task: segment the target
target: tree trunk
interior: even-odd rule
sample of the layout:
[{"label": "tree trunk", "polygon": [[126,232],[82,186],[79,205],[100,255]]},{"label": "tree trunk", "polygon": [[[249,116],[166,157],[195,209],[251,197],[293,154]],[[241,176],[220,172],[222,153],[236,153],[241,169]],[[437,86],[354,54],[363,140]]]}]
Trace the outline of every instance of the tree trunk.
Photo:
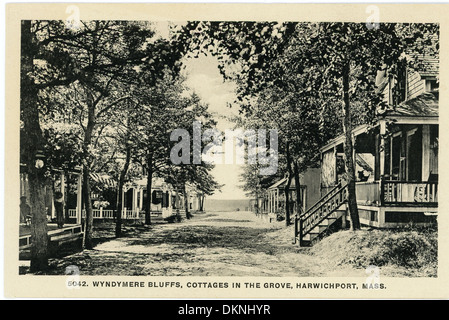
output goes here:
[{"label": "tree trunk", "polygon": [[90,179],[89,174],[90,176],[90,170],[88,166],[84,165],[83,168],[83,193],[84,205],[86,213],[85,220],[84,232],[83,243],[83,248],[88,249],[93,249],[93,241],[92,237],[93,227],[93,213],[91,197]]},{"label": "tree trunk", "polygon": [[123,192],[124,180],[122,180],[122,178],[123,168],[120,174],[118,186],[117,191],[116,213],[115,220],[115,236],[117,237],[121,237],[122,233],[121,234],[122,226],[122,208],[124,199],[123,198]]},{"label": "tree trunk", "polygon": [[290,226],[290,199],[289,194],[291,183],[293,177],[291,163],[292,162],[290,154],[289,146],[289,142],[287,140],[286,150],[287,170],[288,171],[286,185],[284,189],[285,197],[285,214],[286,226]]},{"label": "tree trunk", "polygon": [[344,148],[346,172],[347,176],[348,194],[348,206],[351,219],[351,229],[356,230],[360,229],[360,223],[357,204],[355,182],[356,182],[355,173],[355,169],[353,155],[352,126],[350,107],[349,86],[350,66],[349,62],[344,66],[343,73],[343,93],[344,97],[343,110],[343,129],[345,136],[345,144]]},{"label": "tree trunk", "polygon": [[204,210],[204,206],[205,196],[204,194],[200,196],[200,208],[199,208],[202,213]]},{"label": "tree trunk", "polygon": [[189,202],[186,186],[186,185],[184,182],[183,188],[184,204],[185,210],[185,214],[187,219],[190,219],[192,216],[189,211]]},{"label": "tree trunk", "polygon": [[37,99],[38,93],[33,80],[27,75],[32,72],[34,55],[37,49],[31,29],[31,20],[22,20],[21,39],[21,96],[20,107],[22,112],[23,130],[23,145],[21,145],[23,159],[27,169],[29,190],[30,197],[29,202],[31,210],[31,236],[32,242],[30,268],[30,272],[45,271],[48,267],[48,236],[47,217],[45,205],[45,173],[46,167],[38,168],[35,166],[36,160],[36,155],[39,150],[43,150],[44,143],[41,129],[39,121],[39,115]]},{"label": "tree trunk", "polygon": [[257,216],[260,212],[259,207],[259,194],[258,189],[256,189],[255,198],[255,210],[257,212],[255,212]]},{"label": "tree trunk", "polygon": [[118,190],[117,199],[117,211],[116,209],[117,215],[116,220],[115,233],[116,237],[121,237],[122,235],[122,210],[121,210],[123,203],[124,199],[123,198],[123,189],[125,178],[129,168],[131,157],[131,149],[129,145],[127,143],[126,150],[126,157],[124,166],[120,173]]},{"label": "tree trunk", "polygon": [[287,179],[286,184],[284,188],[285,202],[285,212],[286,226],[289,226],[290,224],[290,194],[289,194],[292,178],[291,174],[288,173],[287,175]]},{"label": "tree trunk", "polygon": [[178,186],[176,186],[175,193],[175,202],[176,216],[178,221],[181,221],[180,209],[180,198],[178,188]]},{"label": "tree trunk", "polygon": [[34,173],[28,173],[28,179],[30,191],[31,223],[31,241],[32,239],[30,272],[45,271],[48,267],[48,234],[47,217],[45,205],[45,185],[43,177],[38,173],[32,172]]},{"label": "tree trunk", "polygon": [[90,154],[89,149],[91,145],[92,141],[92,137],[96,121],[95,111],[96,105],[93,98],[92,93],[88,90],[86,90],[88,113],[88,120],[87,125],[85,130],[85,134],[83,144],[83,195],[85,208],[86,212],[84,234],[83,244],[83,248],[88,249],[93,249],[92,235],[93,227],[93,213],[91,197],[90,178]]},{"label": "tree trunk", "polygon": [[148,173],[147,178],[147,191],[146,189],[147,195],[147,200],[145,208],[145,224],[150,226],[151,222],[151,211],[152,193],[152,189],[151,191],[152,185],[153,165],[153,156],[154,155],[150,154],[147,159],[147,169]]},{"label": "tree trunk", "polygon": [[300,181],[298,164],[295,161],[294,163],[294,177],[295,181],[296,197],[296,216],[299,217],[300,217],[303,211],[303,205],[302,201],[301,188]]}]

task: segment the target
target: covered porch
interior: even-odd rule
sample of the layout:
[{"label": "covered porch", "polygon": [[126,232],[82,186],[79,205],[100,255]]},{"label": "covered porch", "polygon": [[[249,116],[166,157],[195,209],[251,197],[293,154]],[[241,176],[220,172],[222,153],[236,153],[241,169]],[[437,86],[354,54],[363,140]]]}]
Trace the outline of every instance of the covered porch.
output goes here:
[{"label": "covered porch", "polygon": [[[287,185],[287,178],[283,178],[269,187],[266,191],[265,196],[263,203],[266,203],[265,208],[265,212],[275,218],[277,215],[281,215],[285,217],[285,189]],[[295,181],[296,180],[292,179],[289,189],[289,212],[292,217],[296,211],[296,186]],[[305,211],[306,207],[306,188],[305,184],[300,186],[300,191],[302,210]]]},{"label": "covered porch", "polygon": [[[123,219],[134,219],[138,220],[143,212],[149,200],[147,196],[147,178],[141,178],[143,179],[136,180],[126,184],[123,189],[122,198],[123,199],[121,211]],[[173,212],[173,205],[174,191],[172,187],[162,179],[156,178],[152,180],[151,195],[151,199],[150,208],[152,216],[165,218],[171,216]]]},{"label": "covered porch", "polygon": [[[47,218],[48,237],[50,246],[57,246],[63,243],[76,241],[81,239],[83,233],[81,223],[82,219],[81,206],[82,182],[82,173],[81,168],[76,168],[69,171],[58,169],[52,169],[51,175],[46,182],[45,187],[45,202]],[[28,250],[31,246],[32,242],[31,231],[32,218],[31,213],[33,209],[29,203],[30,195],[26,167],[21,165],[20,170],[20,211],[19,234],[19,250]],[[67,208],[70,203],[76,204],[76,209],[71,210]],[[59,215],[62,220],[58,221],[58,215],[57,210],[60,210]],[[55,206],[61,204],[59,208]]]},{"label": "covered porch", "polygon": [[[363,125],[353,130],[352,137],[354,148],[353,153],[356,169],[356,193],[361,223],[377,227],[396,227],[411,223],[421,225],[435,222],[438,209],[438,115],[432,110],[426,109],[428,113],[416,115],[411,113],[410,108],[402,108],[380,120],[373,126]],[[321,150],[322,173],[321,178],[321,196],[325,195],[340,179],[345,180],[344,152],[344,136],[339,136]]]}]

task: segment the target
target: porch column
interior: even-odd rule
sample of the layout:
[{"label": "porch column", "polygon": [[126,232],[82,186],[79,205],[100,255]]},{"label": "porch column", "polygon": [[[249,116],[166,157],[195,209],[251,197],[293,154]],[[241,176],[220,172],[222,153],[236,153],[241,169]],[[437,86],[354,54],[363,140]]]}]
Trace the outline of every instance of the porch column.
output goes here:
[{"label": "porch column", "polygon": [[168,192],[168,200],[167,209],[168,209],[171,215],[172,211],[172,194],[171,190],[166,192]]},{"label": "porch column", "polygon": [[78,174],[77,185],[77,197],[76,216],[76,222],[77,224],[81,224],[82,214],[82,174],[80,173]]},{"label": "porch column", "polygon": [[428,125],[423,125],[422,128],[422,177],[422,181],[426,181],[429,179],[430,173],[430,126]]},{"label": "porch column", "polygon": [[65,176],[64,171],[61,171],[61,177],[60,175],[61,184],[61,188],[62,198],[64,205],[65,208],[65,188],[66,190]]},{"label": "porch column", "polygon": [[334,180],[335,186],[338,182],[337,165],[337,148],[338,147],[334,146],[333,150],[334,160],[333,158],[334,164],[334,173],[333,171],[334,176]]},{"label": "porch column", "polygon": [[54,204],[55,195],[53,191],[54,183],[55,182],[51,181],[51,187],[53,188],[48,188],[51,193],[51,210],[51,214],[50,212],[51,219],[55,219],[56,217],[56,210]]},{"label": "porch column", "polygon": [[26,191],[25,180],[26,182],[25,178],[25,174],[24,173],[20,173],[20,196],[23,197],[21,196],[26,196],[25,189]]},{"label": "porch column", "polygon": [[276,212],[279,211],[279,190],[280,189],[276,188]]},{"label": "porch column", "polygon": [[66,221],[66,214],[68,215],[66,200],[66,188],[65,175],[64,171],[61,171],[61,188],[62,198],[63,208],[62,213],[63,217],[63,221]]},{"label": "porch column", "polygon": [[122,190],[122,206],[121,208],[117,208],[118,212],[119,210],[118,215],[119,215],[123,218],[125,218],[124,216],[125,200],[125,188],[126,190],[125,186]]},{"label": "porch column", "polygon": [[[378,188],[379,200],[379,204],[382,205],[384,204],[384,189],[383,182],[385,174],[385,160],[386,162],[385,155],[385,149],[386,143],[385,139],[386,129],[386,121],[381,119],[380,124],[380,136],[379,157],[379,180]],[[381,219],[381,215],[379,210],[379,219]],[[391,147],[390,150],[392,150]],[[391,164],[390,167],[391,169]]]},{"label": "porch column", "polygon": [[380,136],[379,161],[379,175],[382,179],[385,173],[385,143],[386,125],[386,121],[381,119],[380,124]]},{"label": "porch column", "polygon": [[271,190],[268,190],[268,213],[271,213],[272,212],[271,207]]},{"label": "porch column", "polygon": [[140,188],[139,190],[140,194],[139,203],[139,211],[142,210],[143,206],[143,188]]},{"label": "porch column", "polygon": [[133,191],[132,211],[135,212],[137,211],[137,188],[135,187],[134,186]]}]

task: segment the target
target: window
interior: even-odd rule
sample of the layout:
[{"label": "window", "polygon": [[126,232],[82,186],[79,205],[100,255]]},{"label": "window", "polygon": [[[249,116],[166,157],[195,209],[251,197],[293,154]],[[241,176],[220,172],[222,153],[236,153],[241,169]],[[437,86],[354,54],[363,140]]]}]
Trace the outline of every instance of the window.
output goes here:
[{"label": "window", "polygon": [[391,153],[390,164],[391,170],[390,175],[392,180],[403,180],[403,167],[404,169],[406,159],[405,159],[403,151],[402,134],[399,132],[392,137],[391,142]]},{"label": "window", "polygon": [[406,177],[407,181],[421,181],[422,171],[422,142],[421,131],[416,128],[407,132],[407,139],[406,143],[407,147],[407,155],[408,159],[407,168],[407,175]]},{"label": "window", "polygon": [[425,91],[428,92],[437,92],[439,87],[439,85],[436,79],[430,78],[429,78],[425,80]]}]

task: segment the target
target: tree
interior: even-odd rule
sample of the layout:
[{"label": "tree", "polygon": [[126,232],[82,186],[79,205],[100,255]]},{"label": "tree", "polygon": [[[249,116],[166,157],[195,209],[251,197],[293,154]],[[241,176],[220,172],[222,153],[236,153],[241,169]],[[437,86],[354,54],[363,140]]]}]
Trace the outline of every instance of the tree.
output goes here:
[{"label": "tree", "polygon": [[[376,114],[376,109],[381,103],[381,96],[376,91],[376,76],[378,71],[393,66],[399,59],[405,48],[404,43],[405,39],[398,33],[398,24],[381,23],[377,28],[369,28],[363,23],[320,23],[318,24],[301,24],[297,29],[297,36],[293,38],[292,45],[296,53],[291,56],[292,61],[299,61],[301,71],[306,67],[311,67],[321,71],[311,78],[309,85],[318,96],[321,92],[322,99],[326,101],[332,101],[341,105],[341,127],[345,137],[344,147],[347,187],[348,185],[348,206],[351,219],[351,228],[356,231],[360,226],[356,197],[355,184],[355,163],[353,158],[354,150],[352,130],[354,126],[354,119],[358,118],[365,123],[373,121]],[[415,34],[412,42],[418,40]]]},{"label": "tree", "polygon": [[174,130],[179,126],[179,122],[188,106],[188,102],[182,96],[184,89],[182,81],[177,75],[166,70],[165,75],[152,84],[143,84],[134,91],[134,98],[138,101],[139,109],[138,117],[136,119],[132,141],[136,151],[132,159],[145,168],[147,183],[147,199],[145,209],[145,224],[151,224],[152,180],[157,175],[164,177],[164,169],[171,165],[170,160],[170,132]]},{"label": "tree", "polygon": [[[298,106],[303,110],[311,110],[308,106],[341,105],[341,128],[345,136],[345,164],[347,169],[348,203],[353,229],[360,228],[355,190],[355,179],[352,136],[353,120],[357,117],[369,122],[373,119],[375,112],[381,101],[375,89],[375,79],[377,71],[391,67],[410,44],[423,44],[426,32],[435,30],[435,26],[423,25],[406,26],[395,24],[381,24],[373,29],[362,23],[286,23],[264,22],[193,22],[185,26],[184,32],[196,34],[191,47],[216,54],[221,62],[220,69],[225,78],[234,80],[239,85],[238,97],[242,110],[249,110],[255,106],[249,102],[266,87],[276,88],[286,94],[295,92],[302,103]],[[307,165],[309,161],[300,161],[293,165],[293,172],[300,172],[299,164]],[[304,158],[302,152],[295,151],[294,158]],[[318,113],[321,118],[325,109],[320,108]],[[286,151],[290,150],[291,142],[289,138]],[[284,104],[284,109],[292,104]],[[285,112],[292,116],[296,113]]]},{"label": "tree", "polygon": [[193,182],[199,196],[200,206],[199,211],[204,211],[204,207],[205,197],[213,195],[216,191],[220,191],[223,185],[218,183],[211,174],[210,171],[213,169],[209,167],[199,167],[196,175]]},{"label": "tree", "polygon": [[[54,89],[70,91],[72,98],[68,97],[69,105],[77,109],[79,103],[85,104],[77,111],[84,112],[84,106],[88,109],[87,115],[78,115],[85,132],[83,142],[84,192],[87,215],[85,233],[86,247],[91,248],[92,215],[90,199],[89,170],[89,151],[99,116],[104,114],[118,104],[111,99],[111,87],[119,83],[137,82],[136,67],[142,66],[148,70],[149,79],[157,78],[160,70],[168,65],[179,69],[178,58],[183,54],[177,49],[183,46],[171,45],[168,41],[151,39],[154,34],[146,22],[103,21],[82,21],[80,30],[67,29],[63,21],[22,21],[21,102],[21,117],[23,125],[21,150],[27,150],[25,160],[30,180],[31,205],[34,218],[32,224],[33,242],[31,270],[36,271],[45,269],[47,265],[47,232],[43,190],[47,172],[50,168],[46,166],[34,169],[36,157],[40,155],[45,144],[40,126],[42,114],[51,117],[56,113],[63,111],[72,111],[55,108],[55,104],[47,103],[53,96]],[[117,97],[123,101],[126,97]]]},{"label": "tree", "polygon": [[312,163],[316,163],[317,157],[316,149],[324,137],[321,130],[326,127],[323,117],[319,117],[320,109],[315,109],[316,105],[312,95],[307,93],[302,86],[306,77],[302,76],[303,72],[293,75],[286,63],[287,57],[284,52],[290,48],[290,42],[296,27],[295,23],[255,22],[205,22],[188,24],[184,29],[199,35],[193,40],[192,47],[199,51],[209,52],[213,55],[217,55],[220,62],[220,69],[225,79],[233,80],[238,84],[237,97],[237,102],[246,120],[242,122],[243,127],[250,129],[256,129],[261,127],[277,129],[280,137],[279,152],[285,161],[285,165],[287,181],[285,188],[286,225],[290,224],[289,209],[289,192],[292,179],[296,181],[297,209],[301,208],[299,173]]},{"label": "tree", "polygon": [[32,219],[31,230],[31,234],[33,241],[31,249],[31,259],[30,270],[33,272],[46,270],[48,266],[47,231],[47,223],[44,199],[45,194],[44,189],[45,175],[46,167],[41,167],[37,157],[43,148],[45,143],[43,137],[39,121],[39,110],[35,107],[38,105],[37,96],[38,91],[31,75],[33,71],[33,61],[37,52],[37,42],[33,33],[31,21],[22,21],[21,36],[21,99],[20,103],[23,128],[21,135],[21,151],[26,150],[26,152],[22,152],[23,158],[27,170],[30,192],[30,203]]},{"label": "tree", "polygon": [[[215,129],[216,122],[208,111],[208,106],[202,103],[198,95],[194,93],[190,96],[182,100],[182,108],[178,110],[178,115],[176,118],[176,127],[179,131],[180,135],[176,137],[176,131],[170,138],[171,141],[169,149],[170,156],[168,164],[163,171],[163,175],[169,183],[183,194],[186,219],[193,217],[189,211],[188,198],[188,187],[197,188],[204,194],[211,194],[217,189],[221,187],[210,175],[210,171],[213,169],[214,165],[206,161],[202,157],[202,150],[209,141],[202,136],[207,129]],[[178,151],[177,145],[183,146]],[[202,139],[199,141],[195,139]],[[173,159],[179,157],[179,159]]]},{"label": "tree", "polygon": [[130,98],[120,103],[124,106],[117,111],[117,113],[113,118],[113,122],[108,124],[112,127],[112,147],[108,147],[108,151],[113,153],[110,159],[114,163],[105,163],[105,165],[111,167],[110,170],[115,174],[113,175],[118,181],[118,185],[116,191],[116,200],[115,233],[116,237],[122,237],[122,209],[124,201],[123,197],[124,193],[123,192],[125,183],[130,180],[129,173],[132,162],[133,155],[138,151],[133,143],[137,134],[133,129],[136,125],[139,114],[138,104],[134,102],[132,98]]}]

